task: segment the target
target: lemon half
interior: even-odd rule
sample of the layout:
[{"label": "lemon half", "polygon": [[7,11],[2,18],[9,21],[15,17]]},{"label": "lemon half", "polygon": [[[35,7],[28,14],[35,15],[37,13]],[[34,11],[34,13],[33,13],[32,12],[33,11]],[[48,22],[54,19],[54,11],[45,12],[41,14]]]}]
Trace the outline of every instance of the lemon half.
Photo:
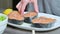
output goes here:
[{"label": "lemon half", "polygon": [[6,15],[10,14],[13,10],[11,9],[7,9],[2,12]]}]

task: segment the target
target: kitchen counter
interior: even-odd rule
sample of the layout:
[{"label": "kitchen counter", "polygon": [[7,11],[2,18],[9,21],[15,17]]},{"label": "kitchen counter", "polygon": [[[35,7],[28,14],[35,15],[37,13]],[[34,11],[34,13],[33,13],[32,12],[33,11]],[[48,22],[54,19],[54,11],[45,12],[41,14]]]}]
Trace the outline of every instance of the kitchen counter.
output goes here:
[{"label": "kitchen counter", "polygon": [[[19,29],[8,25],[3,34],[32,34],[32,32],[27,30]],[[60,34],[60,28],[58,28],[56,29],[51,31],[45,32],[36,32],[36,34]],[[1,10],[0,8],[0,13],[3,12],[2,8]]]},{"label": "kitchen counter", "polygon": [[[27,30],[19,29],[11,26],[7,26],[7,27],[4,32],[3,34],[32,34],[32,32]],[[45,32],[36,32],[36,34],[60,34],[60,28],[58,28],[56,29],[51,31]]]},{"label": "kitchen counter", "polygon": [[[32,32],[27,30],[19,29],[11,26],[7,26],[7,27],[4,32],[3,34],[32,34]],[[60,28],[58,28],[56,29],[51,31],[45,32],[36,32],[36,34],[60,34]],[[0,8],[0,13],[3,12],[2,8],[1,10]]]}]

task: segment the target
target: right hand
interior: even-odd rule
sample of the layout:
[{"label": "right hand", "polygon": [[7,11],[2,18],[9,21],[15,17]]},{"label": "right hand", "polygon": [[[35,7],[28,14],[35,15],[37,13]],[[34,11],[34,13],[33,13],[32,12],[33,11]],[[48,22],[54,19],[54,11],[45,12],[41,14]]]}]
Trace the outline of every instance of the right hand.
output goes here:
[{"label": "right hand", "polygon": [[24,16],[24,11],[27,4],[29,3],[33,3],[35,11],[35,12],[39,12],[38,9],[37,0],[21,0],[17,5],[16,7],[22,16],[23,14]]},{"label": "right hand", "polygon": [[21,15],[24,15],[24,11],[26,6],[29,2],[29,0],[21,0],[17,5],[16,7]]}]

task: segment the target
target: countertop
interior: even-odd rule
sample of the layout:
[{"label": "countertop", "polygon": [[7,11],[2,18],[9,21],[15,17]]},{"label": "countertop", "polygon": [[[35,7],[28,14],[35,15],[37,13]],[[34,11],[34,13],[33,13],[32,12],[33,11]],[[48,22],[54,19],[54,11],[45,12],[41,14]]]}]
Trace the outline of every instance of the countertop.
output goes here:
[{"label": "countertop", "polygon": [[[27,30],[21,29],[14,27],[8,25],[3,34],[32,34],[32,32]],[[58,28],[51,31],[41,32],[36,32],[36,34],[60,34],[60,28]]]},{"label": "countertop", "polygon": [[[21,29],[14,27],[8,25],[3,34],[32,34],[32,32],[27,30]],[[60,28],[58,28],[51,31],[41,32],[36,32],[36,34],[60,34]],[[0,13],[3,12],[2,8],[1,10],[0,8]]]}]

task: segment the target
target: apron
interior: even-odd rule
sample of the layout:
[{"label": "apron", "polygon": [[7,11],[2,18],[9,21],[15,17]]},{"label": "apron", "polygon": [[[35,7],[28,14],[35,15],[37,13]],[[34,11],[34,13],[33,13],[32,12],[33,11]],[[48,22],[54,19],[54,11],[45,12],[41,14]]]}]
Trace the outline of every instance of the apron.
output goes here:
[{"label": "apron", "polygon": [[[59,16],[60,16],[60,0],[38,0],[38,4],[39,12],[44,13],[53,14]],[[32,4],[29,4],[28,7],[28,11],[34,10],[34,8]]]}]

